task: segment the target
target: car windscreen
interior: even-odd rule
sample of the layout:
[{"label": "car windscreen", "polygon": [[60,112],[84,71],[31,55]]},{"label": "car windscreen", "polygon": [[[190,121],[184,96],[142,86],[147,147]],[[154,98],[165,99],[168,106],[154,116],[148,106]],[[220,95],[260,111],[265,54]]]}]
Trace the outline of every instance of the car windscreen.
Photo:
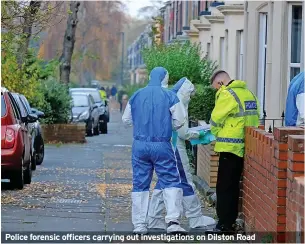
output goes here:
[{"label": "car windscreen", "polygon": [[89,107],[89,101],[87,96],[85,95],[72,95],[73,102],[73,106],[76,107]]},{"label": "car windscreen", "polygon": [[98,90],[94,91],[91,92],[90,90],[90,93],[92,96],[95,102],[98,103],[102,101],[100,94]]},{"label": "car windscreen", "polygon": [[95,103],[98,103],[102,101],[100,94],[98,90],[89,90],[75,89],[77,90],[72,90],[71,92],[73,95],[73,92],[82,93],[88,94],[92,95],[93,99],[94,99]]},{"label": "car windscreen", "polygon": [[6,114],[6,106],[5,101],[3,95],[1,95],[1,117],[4,117]]}]

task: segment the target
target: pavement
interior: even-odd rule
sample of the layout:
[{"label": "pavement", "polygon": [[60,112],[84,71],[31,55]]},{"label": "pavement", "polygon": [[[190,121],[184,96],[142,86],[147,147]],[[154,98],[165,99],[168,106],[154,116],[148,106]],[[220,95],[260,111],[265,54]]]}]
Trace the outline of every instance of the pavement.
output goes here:
[{"label": "pavement", "polygon": [[[101,135],[87,138],[87,144],[68,144],[46,145],[44,163],[33,172],[32,183],[21,190],[11,190],[8,183],[2,182],[1,205],[1,227],[2,231],[77,231],[94,231],[98,232],[119,231],[132,232],[131,215],[131,197],[132,181],[131,158],[132,129],[125,129],[121,122],[121,115],[116,106],[112,106],[111,117],[107,135]],[[208,206],[203,195],[201,195],[204,214],[210,216],[215,216],[214,209]]]}]

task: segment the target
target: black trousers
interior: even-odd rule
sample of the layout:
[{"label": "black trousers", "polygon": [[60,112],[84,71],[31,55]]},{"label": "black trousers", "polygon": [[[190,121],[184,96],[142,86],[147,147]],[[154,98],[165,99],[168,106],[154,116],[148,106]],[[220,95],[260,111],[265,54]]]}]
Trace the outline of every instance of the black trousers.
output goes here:
[{"label": "black trousers", "polygon": [[216,208],[219,221],[218,222],[217,227],[223,226],[226,228],[232,228],[232,226],[235,222],[238,215],[238,211],[239,195],[240,189],[239,184],[243,168],[244,159],[234,154],[225,152],[221,152],[219,156],[219,163],[217,181],[216,187],[217,203]]}]

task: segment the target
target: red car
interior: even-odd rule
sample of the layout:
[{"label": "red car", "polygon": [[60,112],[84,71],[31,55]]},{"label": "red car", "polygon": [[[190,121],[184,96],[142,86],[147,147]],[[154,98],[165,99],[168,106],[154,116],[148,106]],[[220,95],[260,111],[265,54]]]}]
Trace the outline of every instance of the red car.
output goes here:
[{"label": "red car", "polygon": [[1,179],[9,179],[13,187],[21,190],[25,184],[30,184],[32,176],[31,165],[31,138],[26,126],[27,123],[32,123],[37,120],[37,116],[28,115],[27,117],[22,117],[18,105],[9,91],[4,88],[1,88]]}]

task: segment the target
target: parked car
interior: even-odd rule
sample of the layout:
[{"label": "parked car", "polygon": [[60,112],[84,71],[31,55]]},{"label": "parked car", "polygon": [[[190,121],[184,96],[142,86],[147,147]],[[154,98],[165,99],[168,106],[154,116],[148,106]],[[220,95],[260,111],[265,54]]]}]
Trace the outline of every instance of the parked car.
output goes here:
[{"label": "parked car", "polygon": [[70,90],[70,94],[72,94],[76,92],[83,92],[81,93],[91,94],[93,98],[95,103],[98,107],[99,115],[99,128],[101,133],[103,134],[107,134],[108,130],[108,128],[107,124],[109,121],[109,113],[108,102],[103,100],[101,97],[99,90],[95,88],[71,88]]},{"label": "parked car", "polygon": [[[34,138],[34,142],[33,149],[34,149],[33,154],[33,158],[35,161],[35,165],[41,165],[43,161],[44,157],[44,142],[42,134],[42,132],[39,120],[38,120],[34,123],[32,123],[33,130],[32,133],[32,137]],[[31,108],[31,107],[28,101],[24,95],[19,95],[20,98],[25,107],[26,110],[28,114],[34,114],[39,118],[37,119],[42,118],[44,117],[44,113],[35,108]]]},{"label": "parked car", "polygon": [[95,103],[93,98],[92,95],[84,93],[78,93],[74,92],[71,96],[73,100],[72,111],[72,123],[78,123],[82,122],[86,123],[86,131],[88,136],[97,135],[99,135],[99,114],[98,107]]},{"label": "parked car", "polygon": [[19,189],[23,189],[24,184],[30,184],[32,178],[31,157],[32,155],[31,136],[28,130],[27,123],[34,123],[38,119],[36,115],[30,114],[26,116],[22,115],[18,106],[12,94],[5,88],[1,88],[1,179],[9,179],[12,186]]},{"label": "parked car", "polygon": [[[34,127],[35,122],[38,120],[38,116],[37,115],[33,115],[36,116],[37,120],[30,122],[25,123],[29,136],[31,139],[31,168],[32,170],[36,170],[35,148],[34,146],[36,134],[36,131]],[[22,117],[26,117],[30,114],[32,114],[33,113],[29,113],[26,108],[21,99],[20,94],[16,93],[11,93],[18,106],[20,112]]]}]

